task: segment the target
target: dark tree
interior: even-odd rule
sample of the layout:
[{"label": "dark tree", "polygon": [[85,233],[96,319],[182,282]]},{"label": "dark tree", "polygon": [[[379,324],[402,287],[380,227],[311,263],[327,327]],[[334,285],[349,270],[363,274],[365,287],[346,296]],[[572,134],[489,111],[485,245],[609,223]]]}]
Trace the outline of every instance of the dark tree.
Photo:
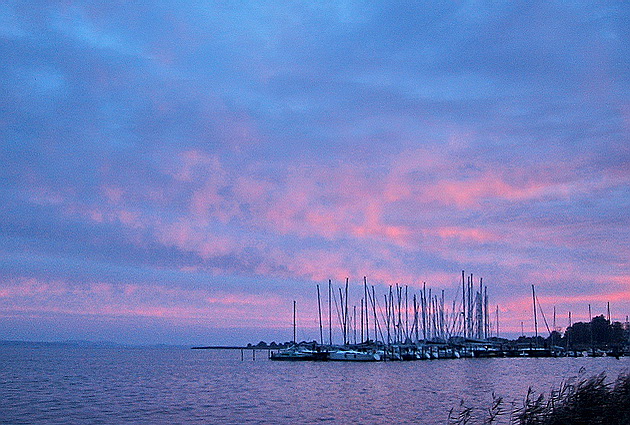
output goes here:
[{"label": "dark tree", "polygon": [[598,346],[609,344],[611,342],[610,339],[611,329],[610,322],[601,315],[593,318],[590,324],[592,331],[593,343]]},{"label": "dark tree", "polygon": [[628,338],[626,333],[622,324],[618,322],[611,323],[602,315],[593,318],[590,323],[577,322],[566,329],[565,338],[568,340],[571,347],[577,347],[582,348],[591,346],[602,348],[621,345],[628,343]]},{"label": "dark tree", "polygon": [[572,346],[581,345],[589,345],[591,333],[590,332],[590,323],[576,322],[571,326],[567,328],[566,332],[566,336],[569,340]]}]

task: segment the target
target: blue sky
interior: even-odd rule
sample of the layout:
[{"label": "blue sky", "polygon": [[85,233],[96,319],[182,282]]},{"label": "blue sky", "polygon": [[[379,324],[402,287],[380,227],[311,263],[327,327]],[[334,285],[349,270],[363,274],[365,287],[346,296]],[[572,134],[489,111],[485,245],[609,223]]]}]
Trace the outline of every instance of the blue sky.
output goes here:
[{"label": "blue sky", "polygon": [[616,321],[630,314],[629,229],[629,7],[622,2],[486,2],[482,1],[404,2],[161,2],[7,1],[0,10],[0,339],[107,339],[136,342],[237,343],[265,339],[289,339],[292,299],[299,299],[303,337],[316,337],[316,284],[349,280],[359,295],[363,275],[381,291],[398,282],[418,289],[424,281],[455,296],[461,270],[476,273],[489,285],[492,305],[499,304],[505,332],[520,333],[520,321],[529,321],[529,285],[537,284],[543,308],[585,319],[589,302],[600,313],[610,300]]}]

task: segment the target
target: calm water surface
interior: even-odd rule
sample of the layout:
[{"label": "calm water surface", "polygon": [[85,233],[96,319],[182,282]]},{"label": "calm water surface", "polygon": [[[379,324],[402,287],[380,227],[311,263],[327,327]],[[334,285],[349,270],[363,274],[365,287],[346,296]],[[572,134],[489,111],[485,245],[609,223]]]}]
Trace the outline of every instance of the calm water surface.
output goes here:
[{"label": "calm water surface", "polygon": [[266,359],[267,351],[258,351],[255,362],[247,351],[243,362],[239,350],[195,350],[175,348],[89,348],[0,346],[0,424],[240,424],[249,423],[274,424],[349,423],[372,424],[394,423],[445,424],[450,409],[464,399],[468,406],[486,407],[492,399],[493,392],[511,401],[521,401],[530,386],[537,391],[547,392],[563,380],[580,374],[588,376],[605,371],[611,378],[630,367],[630,358],[492,359],[469,359],[359,364],[332,362],[273,362]]}]

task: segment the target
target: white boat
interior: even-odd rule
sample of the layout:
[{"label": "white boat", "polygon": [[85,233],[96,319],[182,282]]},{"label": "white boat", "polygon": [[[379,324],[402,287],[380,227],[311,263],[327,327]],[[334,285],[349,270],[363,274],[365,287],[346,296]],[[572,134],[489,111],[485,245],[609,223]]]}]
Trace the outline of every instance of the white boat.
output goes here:
[{"label": "white boat", "polygon": [[270,359],[273,360],[297,361],[304,360],[326,360],[328,356],[328,353],[324,351],[316,351],[300,347],[294,347],[296,346],[280,350],[276,352],[271,352]]},{"label": "white boat", "polygon": [[381,357],[378,353],[372,352],[363,352],[352,350],[338,350],[340,351],[330,352],[329,355],[329,360],[338,361],[380,361]]}]

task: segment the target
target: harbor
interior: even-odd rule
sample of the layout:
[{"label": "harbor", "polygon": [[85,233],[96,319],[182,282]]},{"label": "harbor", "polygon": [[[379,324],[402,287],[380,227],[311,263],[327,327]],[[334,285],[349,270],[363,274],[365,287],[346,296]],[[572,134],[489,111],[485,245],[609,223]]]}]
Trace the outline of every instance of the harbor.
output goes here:
[{"label": "harbor", "polygon": [[[571,322],[571,312],[568,313],[570,323],[563,334],[556,324],[556,311],[554,307],[551,324],[547,319],[538,299],[535,286],[531,284],[534,336],[527,337],[523,331],[520,337],[512,340],[500,337],[499,305],[491,312],[489,301],[488,288],[480,277],[476,284],[474,274],[467,275],[461,271],[461,291],[448,307],[446,303],[444,290],[435,292],[424,283],[416,294],[408,286],[392,285],[379,301],[375,287],[367,284],[367,277],[363,278],[363,295],[354,306],[350,303],[348,278],[343,286],[334,288],[331,279],[328,283],[327,310],[322,308],[322,296],[319,284],[317,290],[319,340],[297,342],[297,303],[293,300],[293,340],[280,346],[260,347],[268,350],[269,359],[277,361],[347,361],[351,362],[406,361],[475,358],[528,357],[596,357],[609,356],[617,358],[630,355],[630,326],[627,315],[624,323],[611,321],[609,302],[607,306],[608,317],[601,316],[591,317],[591,307],[589,303],[589,322]],[[339,344],[333,340],[333,328],[342,337]],[[544,325],[545,332],[539,332],[539,323]],[[324,330],[327,326],[327,341]]]}]

